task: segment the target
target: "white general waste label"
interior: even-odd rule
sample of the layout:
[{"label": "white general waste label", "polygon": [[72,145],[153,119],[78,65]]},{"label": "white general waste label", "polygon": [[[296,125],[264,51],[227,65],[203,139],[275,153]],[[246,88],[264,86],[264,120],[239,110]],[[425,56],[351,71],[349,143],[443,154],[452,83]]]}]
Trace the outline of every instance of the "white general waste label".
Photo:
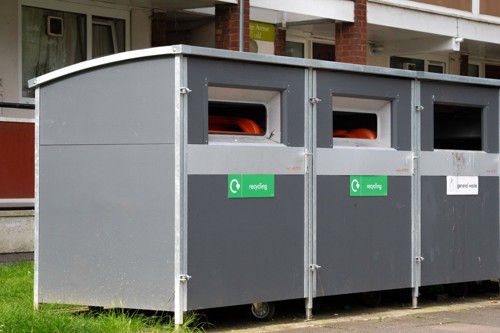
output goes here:
[{"label": "white general waste label", "polygon": [[478,176],[447,176],[447,195],[478,195],[479,187],[479,183]]}]

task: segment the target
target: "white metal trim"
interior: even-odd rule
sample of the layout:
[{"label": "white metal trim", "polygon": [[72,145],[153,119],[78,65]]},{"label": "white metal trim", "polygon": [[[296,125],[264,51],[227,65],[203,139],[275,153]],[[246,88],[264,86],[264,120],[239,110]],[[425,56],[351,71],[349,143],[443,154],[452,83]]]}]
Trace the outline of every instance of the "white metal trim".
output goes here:
[{"label": "white metal trim", "polygon": [[26,123],[34,123],[36,122],[35,119],[29,118],[18,118],[4,117],[0,117],[0,122],[9,122]]},{"label": "white metal trim", "polygon": [[411,197],[411,258],[409,258],[411,263],[412,305],[415,309],[418,305],[419,288],[421,284],[421,267],[422,263],[421,256],[421,177],[420,172],[421,122],[421,116],[422,108],[420,107],[421,87],[420,81],[416,80],[411,82],[411,112],[412,134],[411,138],[412,154],[412,161],[411,172],[412,174]]},{"label": "white metal trim", "polygon": [[40,120],[40,86],[35,91],[35,195],[34,204],[35,208],[34,227],[34,308],[38,310],[40,301],[39,288],[39,268],[40,264],[39,259],[39,239],[40,227],[39,223],[40,207],[40,183],[39,179],[40,161],[40,126],[39,128]]},{"label": "white metal trim", "polygon": [[175,167],[175,211],[174,224],[175,236],[174,275],[175,295],[174,299],[175,325],[183,325],[184,313],[187,309],[187,284],[190,277],[187,274],[187,172],[186,168],[187,140],[187,94],[181,93],[181,89],[187,81],[187,59],[181,55],[175,56],[175,162],[174,160]]},{"label": "white metal trim", "polygon": [[10,208],[29,207],[33,207],[35,203],[35,199],[33,198],[13,198],[11,199],[0,199],[0,208]]}]

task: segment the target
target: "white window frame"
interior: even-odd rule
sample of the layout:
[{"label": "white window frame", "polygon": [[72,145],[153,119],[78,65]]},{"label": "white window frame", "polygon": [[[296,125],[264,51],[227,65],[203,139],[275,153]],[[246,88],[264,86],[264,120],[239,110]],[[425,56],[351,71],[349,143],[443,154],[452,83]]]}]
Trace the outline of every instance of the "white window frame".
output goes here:
[{"label": "white window frame", "polygon": [[38,8],[83,14],[87,16],[86,23],[86,47],[87,51],[86,55],[88,60],[92,59],[92,28],[95,17],[114,19],[120,19],[125,21],[125,51],[130,50],[130,11],[124,7],[100,4],[96,5],[80,4],[71,2],[52,0],[18,0],[18,7],[18,76],[20,79],[18,85],[18,96],[20,103],[34,103],[34,98],[22,97],[22,29],[23,25],[22,18],[22,7],[26,6]]},{"label": "white window frame", "polygon": [[304,45],[304,59],[313,59],[313,43],[326,44],[335,46],[335,41],[331,39],[325,38],[318,38],[318,36],[314,37],[307,33],[303,33],[297,30],[287,30],[286,42],[290,41],[291,42],[300,43]]},{"label": "white window frame", "polygon": [[116,53],[118,49],[117,37],[116,30],[116,25],[114,21],[107,19],[97,18],[93,18],[92,21],[92,26],[97,25],[106,26],[110,27],[112,36],[113,48],[113,52]]}]

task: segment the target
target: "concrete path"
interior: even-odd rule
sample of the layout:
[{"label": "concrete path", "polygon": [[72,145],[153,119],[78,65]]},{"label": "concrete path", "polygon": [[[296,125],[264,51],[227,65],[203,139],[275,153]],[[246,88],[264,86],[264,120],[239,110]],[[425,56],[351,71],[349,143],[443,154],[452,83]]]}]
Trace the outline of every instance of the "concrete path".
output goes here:
[{"label": "concrete path", "polygon": [[493,332],[500,333],[500,301],[498,293],[471,298],[448,299],[440,302],[428,301],[418,309],[386,307],[371,309],[361,307],[342,309],[336,312],[334,308],[322,310],[312,321],[304,321],[303,318],[291,316],[278,318],[268,323],[255,323],[244,320],[238,323],[221,320],[207,332],[261,333],[274,332],[286,332],[295,333],[310,332],[314,333],[359,332],[399,332],[432,333],[461,332],[488,333]]}]

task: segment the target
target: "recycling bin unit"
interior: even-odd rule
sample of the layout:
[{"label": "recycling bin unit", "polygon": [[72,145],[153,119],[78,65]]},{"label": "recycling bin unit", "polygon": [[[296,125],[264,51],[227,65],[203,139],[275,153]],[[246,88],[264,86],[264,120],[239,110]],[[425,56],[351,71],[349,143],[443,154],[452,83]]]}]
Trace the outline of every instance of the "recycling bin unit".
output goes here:
[{"label": "recycling bin unit", "polygon": [[499,81],[493,80],[235,52],[178,45],[122,53],[77,64],[31,80],[29,85],[36,88],[36,172],[35,303],[60,303],[156,310],[174,312],[176,324],[182,323],[184,311],[249,304],[255,317],[268,320],[273,314],[272,301],[305,299],[306,317],[310,318],[315,297],[411,288],[415,307],[420,286],[496,279],[500,276],[499,201]]},{"label": "recycling bin unit", "polygon": [[422,285],[450,284],[497,279],[500,275],[499,266],[499,180],[498,176],[499,150],[499,88],[473,85],[458,85],[454,82],[433,82],[423,81],[421,87],[421,156],[420,160],[422,205],[421,226]]}]

